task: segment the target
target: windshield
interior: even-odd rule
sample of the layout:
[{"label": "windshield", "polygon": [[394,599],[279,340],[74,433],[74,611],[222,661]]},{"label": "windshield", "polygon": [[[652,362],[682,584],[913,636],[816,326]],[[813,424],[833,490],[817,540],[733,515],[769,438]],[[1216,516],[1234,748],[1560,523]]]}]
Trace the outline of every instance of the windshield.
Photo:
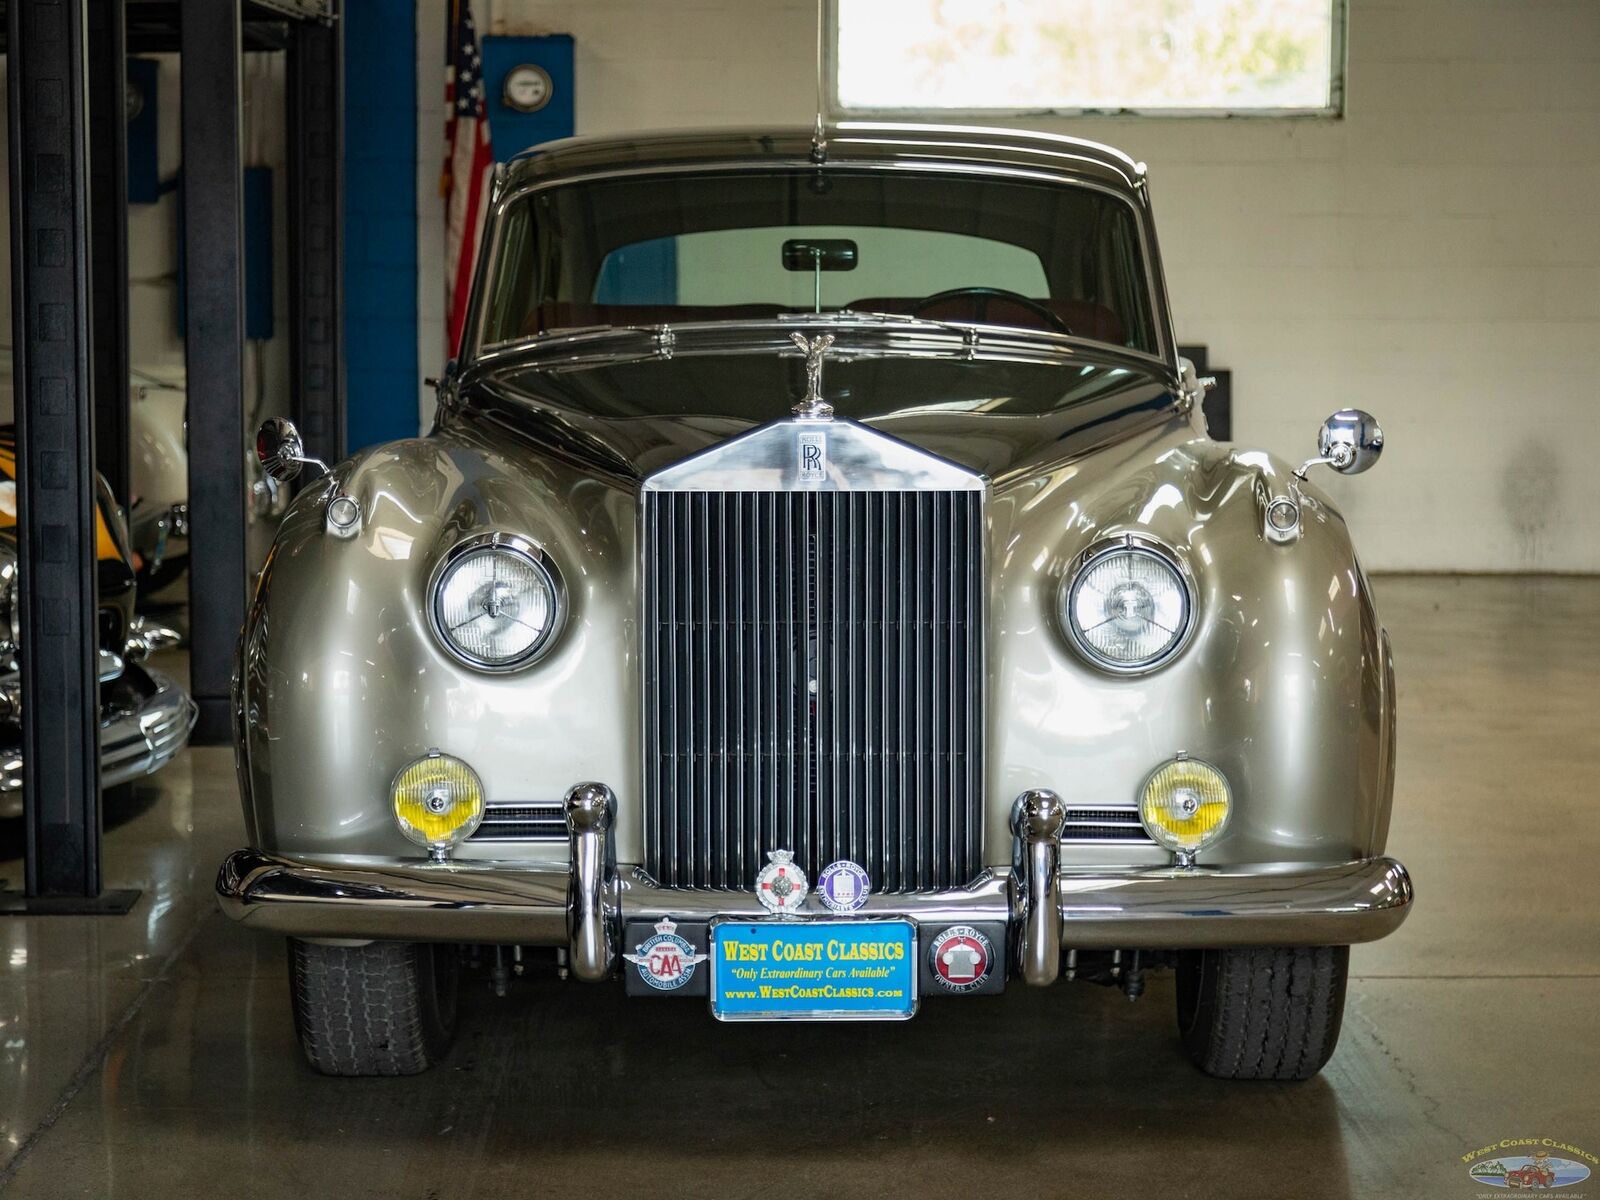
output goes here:
[{"label": "windshield", "polygon": [[748,171],[699,174],[665,174],[569,184],[532,193],[513,203],[505,217],[484,322],[484,343],[491,345],[567,328],[769,318],[788,313],[848,310],[1010,326],[1069,334],[1151,354],[1158,352],[1136,222],[1127,202],[1089,188],[940,173],[840,170]]}]

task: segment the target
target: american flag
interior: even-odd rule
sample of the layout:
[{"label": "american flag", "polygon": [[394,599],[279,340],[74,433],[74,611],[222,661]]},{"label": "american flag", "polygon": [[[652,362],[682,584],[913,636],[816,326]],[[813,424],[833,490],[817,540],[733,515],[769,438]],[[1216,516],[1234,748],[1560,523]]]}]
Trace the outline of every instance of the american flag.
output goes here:
[{"label": "american flag", "polygon": [[446,147],[441,187],[446,209],[446,309],[448,317],[449,352],[459,353],[474,265],[484,221],[493,163],[480,52],[470,0],[451,0],[447,41],[446,84]]}]

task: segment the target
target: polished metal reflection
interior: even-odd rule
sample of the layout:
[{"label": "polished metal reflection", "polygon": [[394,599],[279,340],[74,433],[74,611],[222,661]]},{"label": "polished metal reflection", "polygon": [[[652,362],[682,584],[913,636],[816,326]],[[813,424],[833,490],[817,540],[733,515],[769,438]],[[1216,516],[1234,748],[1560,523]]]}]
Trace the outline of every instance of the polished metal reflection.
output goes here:
[{"label": "polished metal reflection", "polygon": [[1308,460],[1294,472],[1302,480],[1311,466],[1328,465],[1342,474],[1353,475],[1367,471],[1377,463],[1384,447],[1384,434],[1375,417],[1361,409],[1344,409],[1331,414],[1320,428],[1318,438],[1318,457]]},{"label": "polished metal reflection", "polygon": [[1013,806],[1012,827],[1015,840],[1015,859],[1012,876],[1014,913],[1021,924],[1017,970],[1025,982],[1036,987],[1054,983],[1060,975],[1060,953],[1063,935],[1058,886],[1061,835],[1066,815],[1065,805],[1056,793],[1037,788],[1019,795]]},{"label": "polished metal reflection", "polygon": [[792,411],[796,417],[808,420],[830,420],[834,413],[833,407],[824,400],[821,390],[821,381],[824,356],[835,340],[835,334],[822,334],[808,339],[802,332],[793,332],[790,339],[805,353],[805,367],[807,383],[805,395]]},{"label": "polished metal reflection", "polygon": [[987,483],[981,475],[859,423],[839,418],[826,422],[783,418],[713,447],[653,475],[643,482],[645,492],[862,491],[982,491]]},{"label": "polished metal reflection", "polygon": [[[137,690],[130,689],[125,697],[114,696],[102,703],[100,734],[101,786],[109,788],[136,781],[161,769],[186,747],[199,710],[181,686],[163,672],[142,666],[129,665],[115,677],[138,676]],[[23,760],[19,752],[0,755],[0,820],[22,815]],[[13,702],[20,710],[20,687],[13,693],[8,679],[0,679],[0,696],[15,695]]]},{"label": "polished metal reflection", "polygon": [[330,469],[322,460],[306,456],[303,439],[294,423],[287,418],[274,416],[265,420],[259,428],[256,437],[256,455],[263,469],[273,478],[285,482],[296,478],[304,466],[315,466],[324,474]]},{"label": "polished metal reflection", "polygon": [[618,913],[615,845],[610,835],[616,813],[616,799],[610,789],[601,783],[583,783],[572,788],[564,799],[570,842],[572,868],[568,905],[568,953],[571,972],[580,981],[597,982],[610,976],[616,967],[621,932]]},{"label": "polished metal reflection", "polygon": [[[1041,978],[1047,965],[1031,938],[1057,934],[1059,947],[1165,949],[1221,946],[1358,944],[1388,936],[1406,919],[1415,895],[1406,868],[1389,857],[1333,864],[1260,864],[1249,867],[1062,869],[1052,878],[1057,912],[1020,925],[1018,933]],[[230,918],[252,928],[298,936],[474,942],[570,946],[569,902],[574,872],[564,866],[457,861],[444,865],[395,860],[355,864],[317,862],[239,849],[224,862],[215,885],[221,908]],[[961,889],[869,896],[857,914],[867,917],[902,917],[928,925],[1017,921],[1018,899],[1013,877],[991,873]],[[626,871],[614,880],[606,914],[612,925],[627,920],[771,919],[751,893],[659,888],[639,871]],[[608,929],[592,925],[595,960],[607,962]],[[797,916],[836,920],[813,894]]]}]

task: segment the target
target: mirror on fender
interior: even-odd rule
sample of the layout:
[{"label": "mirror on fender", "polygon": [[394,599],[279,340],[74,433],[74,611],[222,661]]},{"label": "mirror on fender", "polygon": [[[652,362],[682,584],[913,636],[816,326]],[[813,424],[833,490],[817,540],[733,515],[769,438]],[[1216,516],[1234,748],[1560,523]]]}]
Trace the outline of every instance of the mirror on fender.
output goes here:
[{"label": "mirror on fender", "polygon": [[304,466],[311,465],[319,468],[325,473],[329,468],[320,460],[306,456],[303,440],[293,422],[283,417],[271,417],[263,422],[256,435],[256,455],[266,473],[276,480],[287,482],[297,477]]},{"label": "mirror on fender", "polygon": [[1336,411],[1323,422],[1318,435],[1318,456],[1308,460],[1295,471],[1295,475],[1303,479],[1310,468],[1317,465],[1328,465],[1342,474],[1353,475],[1362,473],[1376,464],[1384,448],[1384,434],[1376,418],[1366,411],[1352,408]]}]

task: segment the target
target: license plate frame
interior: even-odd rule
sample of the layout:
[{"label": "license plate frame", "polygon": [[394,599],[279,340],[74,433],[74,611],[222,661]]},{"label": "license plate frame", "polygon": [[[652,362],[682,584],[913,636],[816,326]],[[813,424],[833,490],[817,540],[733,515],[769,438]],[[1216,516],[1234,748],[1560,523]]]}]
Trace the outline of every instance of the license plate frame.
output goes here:
[{"label": "license plate frame", "polygon": [[[708,936],[711,969],[708,1002],[712,1016],[719,1021],[905,1021],[916,1015],[920,1003],[919,932],[915,921],[900,917],[842,918],[763,921],[723,917],[710,922]],[[740,992],[760,988],[759,972],[773,965],[766,959],[751,961],[724,959],[726,941],[737,931],[745,945],[823,945],[822,958],[794,961],[794,971],[835,968],[855,972],[888,966],[890,973],[882,982],[900,984],[901,997],[885,996],[881,1006],[836,1007],[815,1003],[820,997],[797,997],[787,1004],[788,997],[729,997],[724,990],[732,981]],[[859,945],[860,935],[876,933],[882,945],[897,944],[904,946],[903,959],[828,960],[826,947],[835,931],[847,931],[842,937]],[[830,985],[863,987],[881,980],[854,974],[832,980],[825,977],[769,980],[767,986],[818,988]],[[758,978],[744,979],[733,975],[733,971],[755,968]]]}]

